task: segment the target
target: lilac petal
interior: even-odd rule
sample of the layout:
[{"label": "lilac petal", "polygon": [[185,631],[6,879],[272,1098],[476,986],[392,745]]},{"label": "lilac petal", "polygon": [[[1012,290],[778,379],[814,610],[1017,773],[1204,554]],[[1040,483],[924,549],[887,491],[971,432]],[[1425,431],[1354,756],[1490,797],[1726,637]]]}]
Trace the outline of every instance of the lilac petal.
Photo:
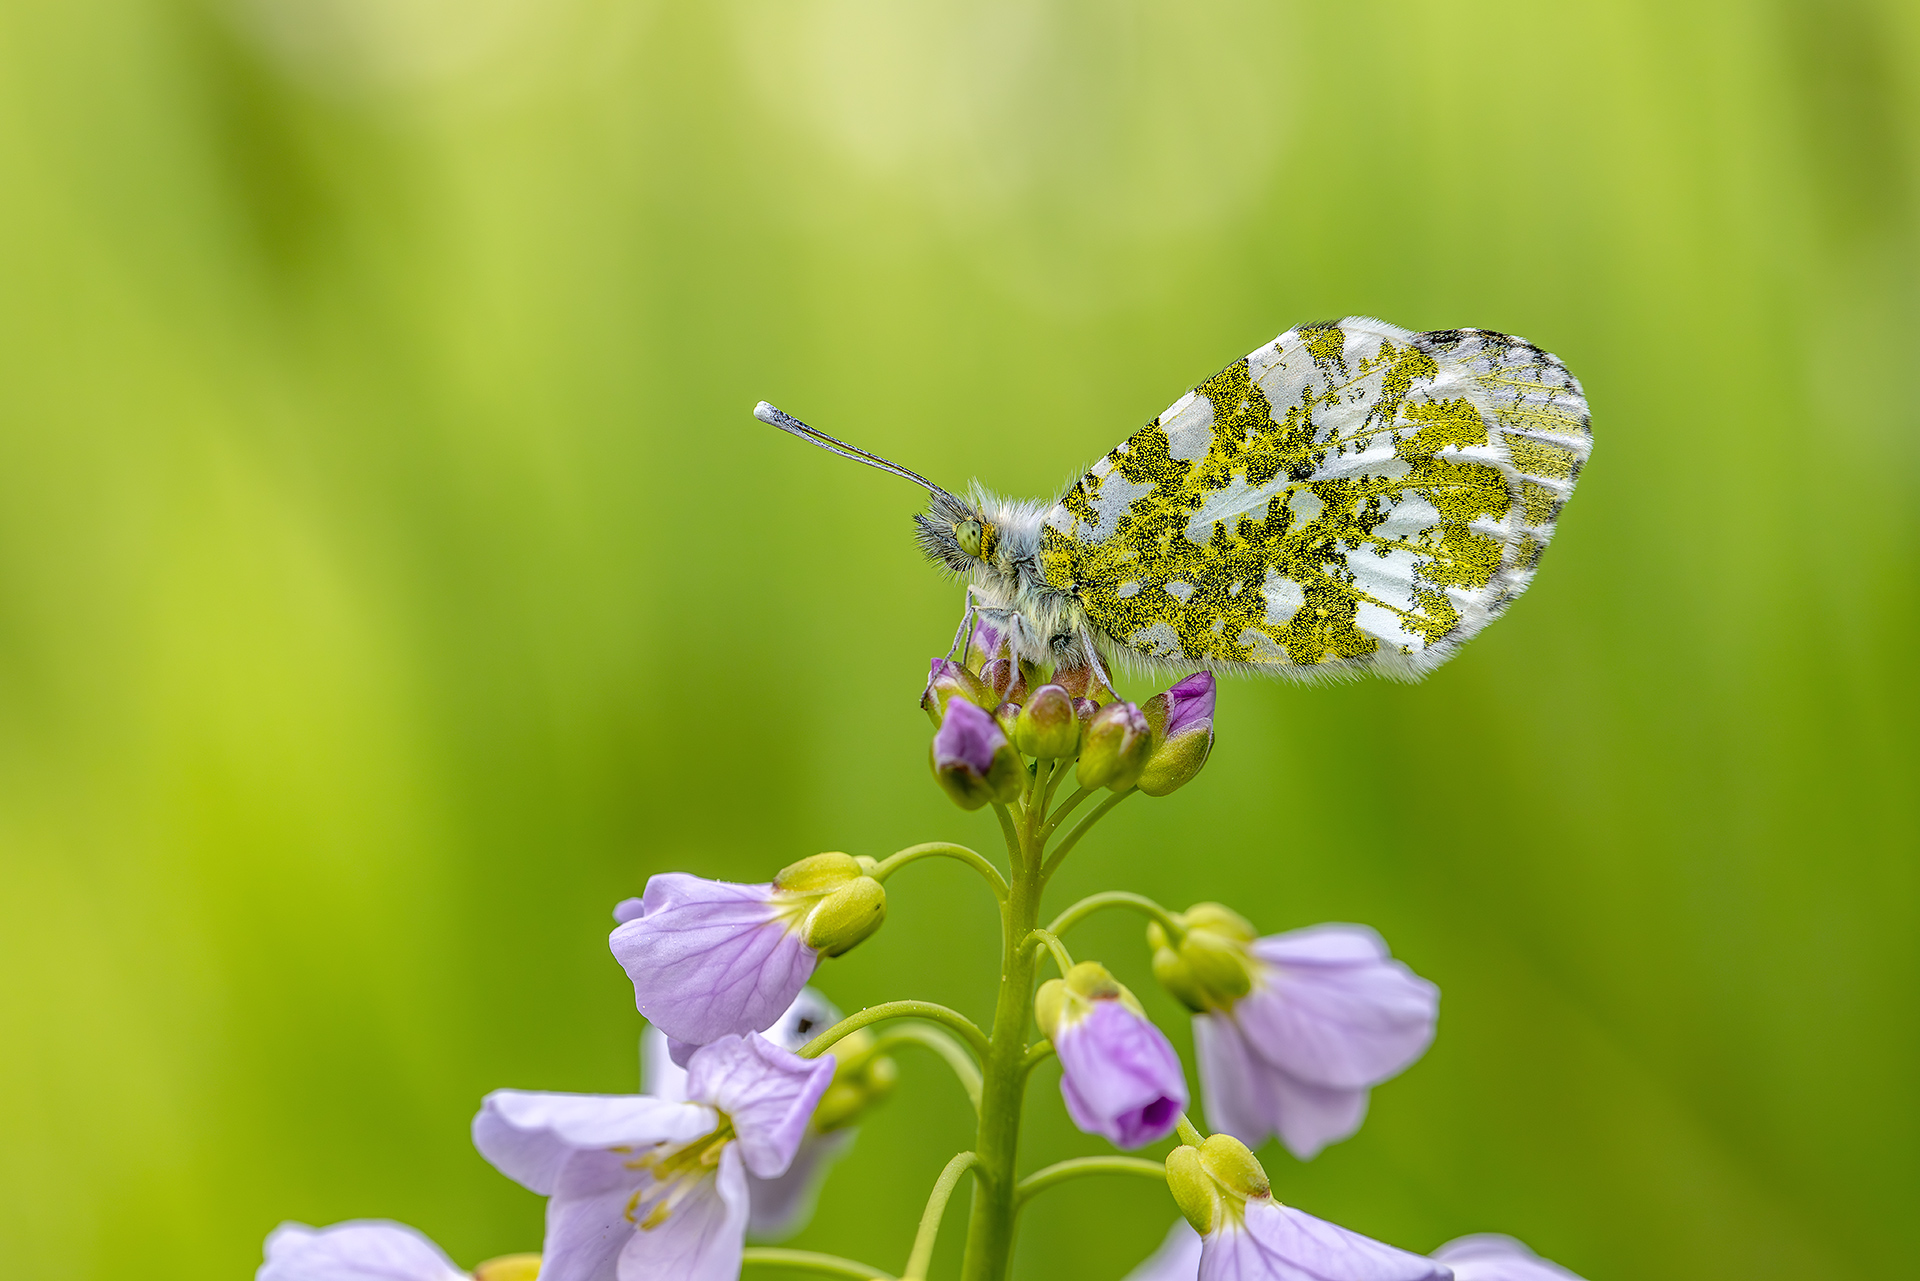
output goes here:
[{"label": "lilac petal", "polygon": [[1497,1234],[1476,1234],[1451,1241],[1433,1252],[1433,1257],[1451,1267],[1456,1281],[1582,1281],[1577,1275],[1549,1261],[1542,1259],[1522,1243],[1510,1237]]},{"label": "lilac petal", "polygon": [[991,768],[995,754],[1006,742],[1004,733],[989,714],[964,699],[956,698],[948,704],[946,715],[933,739],[934,766],[938,771],[960,766],[984,778]]},{"label": "lilac petal", "polygon": [[690,1097],[710,1103],[731,1118],[745,1167],[758,1178],[772,1178],[784,1172],[792,1162],[815,1108],[833,1078],[836,1063],[832,1054],[808,1061],[755,1035],[728,1037],[703,1047],[690,1059],[688,1087]]},{"label": "lilac petal", "polygon": [[551,1196],[564,1166],[577,1151],[650,1146],[657,1143],[684,1143],[711,1132],[719,1122],[712,1107],[639,1096],[611,1096],[498,1090],[487,1095],[472,1125],[473,1140],[480,1154],[503,1173],[536,1193]]},{"label": "lilac petal", "polygon": [[1387,1080],[1415,1062],[1432,1042],[1437,1016],[1439,989],[1390,957],[1377,935],[1363,927],[1328,925],[1258,940],[1251,947],[1255,957],[1266,964],[1256,976],[1255,991],[1234,1006],[1233,1015],[1261,1057],[1305,1084],[1349,1090],[1367,1088]]},{"label": "lilac petal", "polygon": [[772,886],[709,881],[678,872],[650,877],[643,901],[644,915],[621,923],[609,938],[612,951],[633,982],[638,1011],[672,1038],[701,1045],[728,1034],[756,1031],[771,1025],[793,1000],[814,969],[818,957],[778,915],[771,902]]},{"label": "lilac petal", "polygon": [[632,1168],[635,1153],[588,1148],[571,1154],[557,1175],[547,1207],[540,1276],[545,1281],[615,1281],[620,1253],[637,1228],[631,1214],[637,1193],[654,1186],[651,1174]]},{"label": "lilac petal", "polygon": [[1204,1241],[1198,1281],[1451,1281],[1452,1274],[1446,1266],[1342,1228],[1266,1197],[1247,1201],[1241,1224],[1229,1223]]},{"label": "lilac petal", "polygon": [[1185,1219],[1176,1219],[1159,1249],[1127,1275],[1124,1281],[1196,1281],[1203,1249],[1202,1240]]},{"label": "lilac petal", "polygon": [[1117,1000],[1095,1000],[1091,1011],[1079,1020],[1063,1024],[1053,1042],[1062,1067],[1061,1090],[1070,1116],[1081,1131],[1103,1135],[1121,1149],[1138,1148],[1171,1134],[1189,1099],[1178,1055],[1158,1028]]},{"label": "lilac petal", "polygon": [[[739,1281],[749,1201],[745,1172],[738,1144],[729,1144],[722,1152],[716,1176],[701,1181],[676,1203],[664,1221],[651,1228],[630,1233],[618,1258],[617,1281]],[[550,1281],[543,1264],[541,1281]]]},{"label": "lilac petal", "polygon": [[1174,684],[1167,692],[1167,717],[1164,730],[1167,739],[1194,729],[1210,729],[1216,702],[1216,683],[1213,673],[1201,670]]},{"label": "lilac petal", "polygon": [[791,1164],[784,1173],[768,1180],[749,1177],[750,1213],[747,1230],[750,1237],[759,1240],[781,1240],[803,1229],[811,1217],[823,1180],[830,1166],[844,1155],[854,1140],[855,1130],[844,1129],[825,1134],[810,1132],[803,1139]]},{"label": "lilac petal", "polygon": [[613,910],[613,918],[617,924],[623,924],[630,920],[638,919],[646,912],[643,898],[626,898],[616,905]]},{"label": "lilac petal", "polygon": [[468,1274],[458,1269],[439,1248],[415,1229],[391,1221],[365,1220],[344,1222],[319,1230],[295,1223],[281,1224],[265,1241],[265,1261],[256,1273],[256,1281],[468,1281]]},{"label": "lilac petal", "polygon": [[1310,1160],[1326,1146],[1352,1136],[1364,1120],[1368,1102],[1368,1090],[1343,1090],[1306,1084],[1262,1059],[1229,1014],[1196,1015],[1192,1026],[1208,1124],[1256,1148],[1270,1135],[1277,1135],[1298,1160]]}]

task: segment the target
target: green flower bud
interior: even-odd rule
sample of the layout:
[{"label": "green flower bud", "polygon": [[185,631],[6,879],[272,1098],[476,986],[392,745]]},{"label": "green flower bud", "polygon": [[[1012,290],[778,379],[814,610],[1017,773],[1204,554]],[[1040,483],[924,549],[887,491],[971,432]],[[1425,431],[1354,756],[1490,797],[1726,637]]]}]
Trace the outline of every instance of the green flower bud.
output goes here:
[{"label": "green flower bud", "polygon": [[1215,682],[1212,673],[1203,671],[1189,676],[1147,702],[1142,709],[1152,732],[1154,748],[1137,787],[1145,794],[1158,797],[1169,794],[1196,776],[1209,756],[1214,738],[1212,721],[1215,702]]},{"label": "green flower bud", "polygon": [[1040,759],[1068,759],[1076,755],[1082,730],[1071,697],[1064,688],[1056,684],[1047,684],[1036,689],[1025,706],[1021,708],[1014,727],[1013,740],[1021,753]]},{"label": "green flower bud", "polygon": [[1177,916],[1185,932],[1176,946],[1158,921],[1147,925],[1147,939],[1154,951],[1152,966],[1156,979],[1188,1008],[1198,1012],[1229,1009],[1251,990],[1253,968],[1247,946],[1256,937],[1251,923],[1218,903],[1202,903]]},{"label": "green flower bud", "polygon": [[1062,1023],[1084,1017],[1096,1000],[1118,999],[1143,1018],[1144,1012],[1130,992],[1100,963],[1089,961],[1075,964],[1063,979],[1054,979],[1042,984],[1035,998],[1036,1025],[1051,1041]]},{"label": "green flower bud", "polygon": [[473,1270],[474,1281],[536,1281],[542,1256],[535,1254],[519,1254],[500,1257],[480,1264]]},{"label": "green flower bud", "polygon": [[1076,771],[1078,784],[1085,788],[1106,787],[1122,793],[1137,784],[1151,754],[1153,746],[1149,727],[1139,708],[1130,703],[1120,702],[1106,705],[1093,717],[1086,730]]},{"label": "green flower bud", "polygon": [[835,1075],[815,1110],[812,1121],[815,1130],[824,1133],[850,1125],[890,1095],[898,1079],[898,1066],[891,1057],[872,1052],[877,1039],[867,1029],[860,1029],[843,1038],[833,1049],[836,1062]]},{"label": "green flower bud", "polygon": [[866,874],[872,864],[843,853],[826,853],[805,858],[783,869],[774,879],[774,902],[783,906],[788,918],[796,920],[804,943],[826,957],[840,956],[872,935],[886,919],[886,897],[883,885]]},{"label": "green flower bud", "polygon": [[1118,695],[1097,676],[1091,666],[1061,667],[1053,672],[1052,681],[1066,689],[1070,696],[1076,699],[1086,699],[1099,705],[1115,701]]},{"label": "green flower bud", "polygon": [[975,673],[963,665],[944,659],[932,660],[930,677],[920,704],[937,728],[942,723],[948,702],[957,695],[980,707],[991,707],[998,701],[988,685]]},{"label": "green flower bud", "polygon": [[1183,1146],[1168,1155],[1166,1166],[1169,1187],[1183,1215],[1203,1236],[1215,1228],[1226,1215],[1238,1216],[1241,1206],[1250,1199],[1271,1197],[1271,1186],[1263,1168],[1245,1144],[1227,1134],[1216,1134],[1204,1140],[1198,1148]]}]

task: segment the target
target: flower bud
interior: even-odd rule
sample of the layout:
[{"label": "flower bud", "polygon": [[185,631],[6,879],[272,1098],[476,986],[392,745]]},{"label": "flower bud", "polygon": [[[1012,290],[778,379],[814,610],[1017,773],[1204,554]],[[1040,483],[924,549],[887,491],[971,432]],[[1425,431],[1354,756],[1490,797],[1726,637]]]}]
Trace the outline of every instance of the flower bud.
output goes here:
[{"label": "flower bud", "polygon": [[813,1129],[823,1134],[854,1124],[869,1110],[890,1095],[898,1079],[898,1066],[890,1056],[872,1052],[877,1040],[869,1030],[859,1029],[843,1038],[833,1048],[836,1065],[834,1077],[813,1113]]},{"label": "flower bud", "polygon": [[791,917],[798,917],[800,937],[807,946],[828,957],[839,956],[872,935],[886,919],[886,897],[883,885],[868,875],[860,860],[843,853],[825,853],[801,860],[783,869],[774,880],[774,900]]},{"label": "flower bud", "polygon": [[1090,721],[1085,734],[1076,773],[1079,786],[1087,788],[1107,787],[1116,792],[1123,792],[1134,786],[1141,776],[1153,747],[1149,726],[1139,708],[1130,703],[1120,702],[1106,705]]},{"label": "flower bud", "polygon": [[1014,740],[1021,753],[1040,759],[1069,759],[1078,751],[1081,729],[1071,697],[1064,688],[1056,684],[1046,684],[1035,690],[1015,721]]},{"label": "flower bud", "polygon": [[1053,683],[1060,685],[1076,700],[1085,699],[1098,705],[1114,701],[1117,697],[1114,691],[1101,680],[1090,666],[1078,666],[1057,668],[1052,677]]},{"label": "flower bud", "polygon": [[476,1281],[536,1281],[542,1256],[535,1254],[520,1254],[497,1258],[483,1263],[474,1269],[473,1275]]},{"label": "flower bud", "polygon": [[1036,1025],[1049,1040],[1054,1040],[1062,1023],[1085,1017],[1095,1000],[1121,999],[1137,1009],[1137,1002],[1102,964],[1090,961],[1074,965],[1063,979],[1054,979],[1042,984],[1035,998]]},{"label": "flower bud", "polygon": [[957,695],[981,707],[992,706],[996,700],[989,688],[975,673],[962,665],[945,659],[936,659],[931,662],[930,678],[920,704],[937,728],[942,723],[949,700]]},{"label": "flower bud", "polygon": [[1216,1134],[1204,1140],[1198,1148],[1182,1146],[1168,1156],[1166,1166],[1169,1186],[1180,1210],[1197,1231],[1206,1235],[1230,1213],[1228,1203],[1271,1197],[1271,1186],[1264,1170],[1247,1146],[1228,1134]]},{"label": "flower bud", "polygon": [[1169,794],[1194,778],[1205,764],[1213,744],[1213,715],[1216,693],[1213,673],[1202,671],[1189,676],[1147,702],[1141,709],[1151,729],[1154,747],[1137,786],[1145,794],[1157,797]]},{"label": "flower bud", "polygon": [[992,801],[1007,801],[1018,795],[1025,775],[1020,758],[995,720],[979,707],[962,697],[947,703],[946,714],[932,742],[931,765],[937,781],[962,809],[975,810]]},{"label": "flower bud", "polygon": [[1253,964],[1246,946],[1256,937],[1251,923],[1218,903],[1202,903],[1177,916],[1186,931],[1176,946],[1158,921],[1148,924],[1147,938],[1154,951],[1152,966],[1156,978],[1173,995],[1195,1012],[1228,1009],[1251,990]]}]

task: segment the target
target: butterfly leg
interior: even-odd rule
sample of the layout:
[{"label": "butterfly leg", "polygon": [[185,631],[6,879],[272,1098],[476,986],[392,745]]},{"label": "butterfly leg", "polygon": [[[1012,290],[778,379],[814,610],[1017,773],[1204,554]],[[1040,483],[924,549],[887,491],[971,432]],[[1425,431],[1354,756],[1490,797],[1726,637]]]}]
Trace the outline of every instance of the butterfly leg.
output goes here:
[{"label": "butterfly leg", "polygon": [[1115,688],[1112,679],[1094,642],[1091,631],[1082,626],[1078,631],[1078,637],[1086,663],[1104,686],[1111,691]]}]

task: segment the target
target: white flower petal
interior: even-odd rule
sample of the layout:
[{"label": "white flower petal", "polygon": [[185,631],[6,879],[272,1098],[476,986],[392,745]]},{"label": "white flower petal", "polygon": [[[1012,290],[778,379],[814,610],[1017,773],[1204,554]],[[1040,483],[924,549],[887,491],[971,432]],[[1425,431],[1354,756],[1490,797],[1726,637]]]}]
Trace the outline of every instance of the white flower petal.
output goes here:
[{"label": "white flower petal", "polygon": [[639,1096],[614,1096],[498,1090],[488,1095],[473,1122],[473,1142],[483,1156],[509,1177],[536,1192],[550,1196],[563,1166],[575,1151],[686,1142],[712,1131],[719,1121],[711,1107]]},{"label": "white flower petal", "polygon": [[468,1274],[459,1270],[441,1250],[415,1229],[388,1220],[347,1221],[320,1230],[296,1223],[281,1224],[265,1241],[265,1261],[256,1273],[256,1281],[468,1281]]},{"label": "white flower petal", "polygon": [[[739,1281],[749,1202],[745,1172],[738,1144],[730,1144],[723,1150],[716,1176],[703,1180],[675,1205],[664,1221],[651,1228],[632,1232],[618,1258],[617,1281]],[[543,1269],[541,1281],[550,1281]]]}]

